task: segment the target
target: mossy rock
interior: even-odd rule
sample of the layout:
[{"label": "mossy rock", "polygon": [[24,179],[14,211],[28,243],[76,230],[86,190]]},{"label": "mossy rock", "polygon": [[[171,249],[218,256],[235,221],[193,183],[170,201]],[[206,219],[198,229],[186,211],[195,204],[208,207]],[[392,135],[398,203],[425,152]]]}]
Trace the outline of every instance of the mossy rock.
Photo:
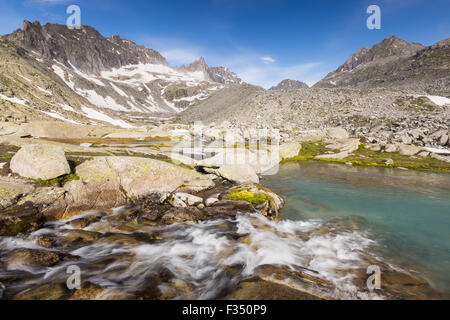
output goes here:
[{"label": "mossy rock", "polygon": [[253,204],[258,205],[263,204],[267,201],[271,199],[272,198],[268,195],[261,193],[257,193],[246,191],[243,192],[235,192],[228,195],[228,199],[230,200],[239,201],[239,200],[246,201]]},{"label": "mossy rock", "polygon": [[265,216],[272,218],[278,218],[279,214],[279,210],[283,207],[284,202],[283,199],[267,188],[257,185],[241,185],[236,187],[229,190],[227,197],[228,200],[235,201],[245,201],[255,205],[258,211]]},{"label": "mossy rock", "polygon": [[67,174],[54,179],[46,180],[38,179],[34,180],[35,183],[44,186],[48,186],[63,187],[65,183],[72,181],[75,181],[80,180],[80,177],[74,174]]}]

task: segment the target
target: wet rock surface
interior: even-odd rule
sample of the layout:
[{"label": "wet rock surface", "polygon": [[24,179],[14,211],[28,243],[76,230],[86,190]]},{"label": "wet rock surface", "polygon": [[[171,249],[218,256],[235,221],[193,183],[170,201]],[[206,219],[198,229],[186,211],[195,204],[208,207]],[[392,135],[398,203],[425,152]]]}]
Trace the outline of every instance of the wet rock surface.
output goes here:
[{"label": "wet rock surface", "polygon": [[[432,289],[427,282],[410,273],[394,269],[389,265],[374,260],[368,255],[362,256],[362,266],[375,263],[382,268],[383,290],[375,292],[369,291],[366,286],[367,275],[365,268],[342,270],[342,276],[348,277],[347,285],[357,291],[346,291],[336,282],[307,264],[309,257],[288,266],[282,259],[257,260],[279,254],[272,241],[276,240],[285,247],[284,255],[298,245],[304,246],[317,237],[338,237],[343,232],[362,232],[365,228],[363,220],[337,219],[310,231],[294,232],[257,215],[242,215],[243,203],[221,200],[217,209],[233,203],[241,209],[232,219],[210,218],[203,224],[193,224],[208,216],[195,207],[181,208],[166,207],[161,219],[162,225],[149,224],[141,219],[145,213],[130,207],[105,215],[82,230],[67,229],[75,219],[53,223],[46,226],[46,235],[32,241],[40,246],[44,237],[50,240],[48,249],[12,248],[2,255],[0,263],[0,279],[4,285],[4,298],[20,300],[70,300],[200,299],[267,300],[314,300],[351,298],[418,299],[445,299],[445,295]],[[65,270],[67,265],[79,265],[82,271],[83,281],[80,289],[69,290],[65,282],[67,278]],[[39,275],[50,268],[55,271],[54,275],[45,280]],[[257,264],[248,273],[246,263],[247,258]],[[105,286],[98,283],[98,277],[104,278],[110,285]],[[22,271],[29,267],[34,268],[36,275]],[[258,252],[275,249],[260,257]],[[207,273],[200,276],[196,268]],[[174,210],[184,210],[176,214]],[[163,223],[176,223],[168,226]],[[214,272],[206,271],[213,267]]]},{"label": "wet rock surface", "polygon": [[38,209],[30,205],[25,206],[0,212],[0,236],[15,236],[22,232],[31,232],[36,230],[43,226],[45,220],[42,214],[38,210]]},{"label": "wet rock surface", "polygon": [[[286,221],[277,222],[285,201],[270,190],[256,184],[235,185],[240,180],[227,177],[213,161],[205,161],[198,172],[157,160],[134,157],[101,157],[85,161],[73,171],[80,178],[58,186],[32,185],[13,176],[7,178],[14,183],[30,186],[29,190],[21,190],[0,214],[0,265],[0,280],[5,286],[3,293],[7,299],[214,299],[362,299],[382,298],[393,299],[438,298],[446,296],[435,291],[420,277],[382,265],[387,278],[384,290],[375,294],[366,290],[364,279],[368,278],[362,265],[338,274],[343,279],[350,275],[350,292],[342,291],[340,283],[321,270],[316,271],[312,262],[315,254],[335,254],[325,248],[312,253],[306,248],[317,239],[336,239],[344,232],[362,232],[366,226],[360,221],[339,219],[309,229],[302,226],[289,227]],[[325,144],[329,148],[351,153],[360,147],[359,139],[349,138],[347,131],[337,128],[328,131]],[[68,264],[80,265],[84,273],[82,288],[75,291],[67,289],[65,270]],[[301,151],[301,144],[291,143],[279,152],[281,157],[289,157]],[[42,278],[49,268],[56,272],[43,283]],[[260,172],[262,167],[255,163],[251,170]],[[363,258],[365,263],[376,263],[370,258]],[[303,250],[300,255],[294,254],[294,249]],[[104,277],[105,282],[97,281],[100,274]],[[281,253],[291,257],[285,262]],[[288,268],[293,263],[291,259],[295,259],[295,268]],[[28,268],[32,268],[37,274],[30,274]],[[394,145],[397,153],[402,145]],[[242,154],[249,153],[241,149]]]}]

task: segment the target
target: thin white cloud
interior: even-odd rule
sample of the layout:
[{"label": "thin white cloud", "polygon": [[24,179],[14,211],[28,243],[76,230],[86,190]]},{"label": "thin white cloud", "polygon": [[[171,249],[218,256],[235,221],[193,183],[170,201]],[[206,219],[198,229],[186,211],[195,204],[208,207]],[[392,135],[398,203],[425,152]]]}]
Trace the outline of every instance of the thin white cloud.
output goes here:
[{"label": "thin white cloud", "polygon": [[189,64],[203,56],[210,67],[219,66],[225,66],[235,73],[246,82],[251,84],[269,88],[276,85],[284,79],[300,80],[311,86],[324,77],[327,73],[322,64],[318,62],[312,62],[300,63],[289,65],[281,65],[272,57],[235,44],[231,46],[228,52],[217,51],[212,48],[205,48],[182,39],[158,37],[147,37],[138,37],[137,42],[142,43],[148,47],[158,51],[164,56],[171,65]]},{"label": "thin white cloud", "polygon": [[265,56],[260,58],[263,62],[265,64],[271,64],[275,62],[275,58],[274,60],[273,58],[269,56]]},{"label": "thin white cloud", "polygon": [[187,65],[200,58],[201,55],[195,50],[194,49],[186,48],[175,48],[177,49],[172,49],[160,52],[166,59],[170,64],[180,65],[183,64]]},{"label": "thin white cloud", "polygon": [[147,47],[155,50],[161,53],[171,65],[186,65],[190,64],[199,58],[204,54],[204,50],[181,39],[167,37],[158,37],[147,36],[143,37],[138,37],[137,42],[144,44]]}]

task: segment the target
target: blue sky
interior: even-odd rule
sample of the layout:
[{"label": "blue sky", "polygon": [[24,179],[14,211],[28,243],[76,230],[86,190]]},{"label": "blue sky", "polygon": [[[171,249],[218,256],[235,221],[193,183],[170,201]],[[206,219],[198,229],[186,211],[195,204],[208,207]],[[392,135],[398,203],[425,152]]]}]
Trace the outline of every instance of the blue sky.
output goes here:
[{"label": "blue sky", "polygon": [[[226,65],[248,82],[266,87],[271,86],[286,78],[302,80],[311,85],[342,64],[350,54],[364,46],[371,46],[387,37],[394,35],[411,42],[419,42],[425,45],[430,45],[440,40],[450,37],[450,0],[250,0],[78,0],[0,0],[0,34],[9,33],[20,27],[23,20],[59,23],[65,23],[67,18],[66,9],[69,4],[78,4],[82,9],[82,24],[94,26],[105,36],[118,35],[159,51],[174,65],[188,64],[202,55],[210,66]],[[368,30],[365,22],[369,16],[366,12],[367,7],[373,4],[379,5],[382,13],[381,30]]]}]

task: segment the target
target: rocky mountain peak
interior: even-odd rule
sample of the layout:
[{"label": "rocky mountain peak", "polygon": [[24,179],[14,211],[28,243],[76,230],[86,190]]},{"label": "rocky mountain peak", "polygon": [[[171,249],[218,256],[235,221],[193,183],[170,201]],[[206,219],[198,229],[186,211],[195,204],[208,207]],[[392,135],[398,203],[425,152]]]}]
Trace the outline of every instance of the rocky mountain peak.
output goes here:
[{"label": "rocky mountain peak", "polygon": [[118,36],[114,36],[110,38],[105,38],[95,28],[88,26],[83,26],[79,29],[69,29],[66,25],[51,24],[49,23],[43,26],[37,21],[32,23],[25,20],[22,24],[22,28],[15,31],[11,34],[5,36],[8,40],[46,59],[55,60],[69,67],[74,67],[83,72],[90,74],[100,74],[102,71],[134,64],[144,63],[168,65],[165,59],[158,52],[138,45],[131,41],[122,39]]},{"label": "rocky mountain peak", "polygon": [[394,36],[392,36],[369,48],[365,47],[360,49],[355,53],[341,66],[313,86],[317,88],[337,88],[341,87],[352,88],[369,88],[378,87],[405,89],[435,95],[449,96],[449,74],[450,40],[446,39],[426,48],[418,43],[411,43]]},{"label": "rocky mountain peak", "polygon": [[22,31],[25,32],[34,27],[35,28],[40,29],[41,27],[41,25],[39,21],[36,21],[32,23],[26,20],[24,20],[22,24]]},{"label": "rocky mountain peak", "polygon": [[200,57],[200,58],[191,63],[189,66],[184,66],[184,64],[181,68],[186,70],[189,71],[207,71],[208,67],[203,57]]},{"label": "rocky mountain peak", "polygon": [[204,58],[202,57],[200,57],[200,58],[196,60],[188,66],[183,65],[179,68],[183,71],[190,72],[203,72],[204,78],[208,80],[211,80],[208,73],[208,67]]},{"label": "rocky mountain peak", "polygon": [[360,49],[355,53],[351,55],[347,61],[340,67],[336,71],[338,72],[349,71],[354,69],[360,65],[387,58],[395,58],[412,56],[419,51],[425,48],[424,46],[418,43],[410,43],[395,36],[388,37],[381,42],[373,46],[372,48],[364,47]]},{"label": "rocky mountain peak", "polygon": [[296,80],[285,79],[276,86],[275,86],[268,90],[294,90],[298,89],[309,88],[309,87],[306,83]]},{"label": "rocky mountain peak", "polygon": [[208,73],[210,78],[214,81],[222,84],[229,85],[241,85],[246,83],[227,67],[213,67],[208,69]]},{"label": "rocky mountain peak", "polygon": [[436,43],[429,48],[433,49],[445,49],[450,48],[450,38],[449,38],[442,40]]}]

